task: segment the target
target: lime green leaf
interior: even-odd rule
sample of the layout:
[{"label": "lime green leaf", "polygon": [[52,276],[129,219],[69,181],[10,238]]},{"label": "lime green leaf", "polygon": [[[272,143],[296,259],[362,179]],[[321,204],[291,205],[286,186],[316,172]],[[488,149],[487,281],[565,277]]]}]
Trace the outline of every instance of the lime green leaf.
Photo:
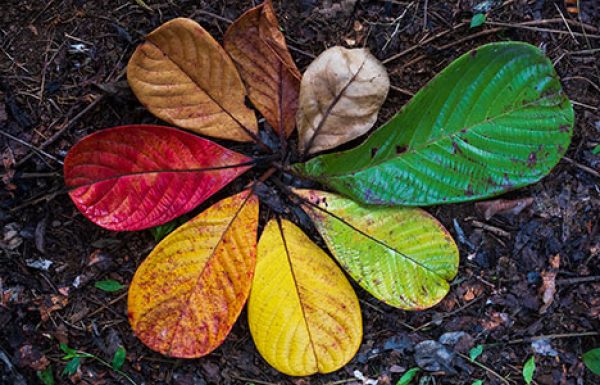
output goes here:
[{"label": "lime green leaf", "polygon": [[79,367],[80,363],[80,359],[79,357],[75,357],[68,362],[64,369],[62,373],[63,375],[67,374],[68,375],[74,375],[77,371]]},{"label": "lime green leaf", "polygon": [[583,361],[587,368],[595,374],[600,376],[600,348],[595,348],[583,354]]},{"label": "lime green leaf", "polygon": [[476,200],[496,195],[536,182],[550,172],[564,154],[570,142],[574,118],[572,105],[563,92],[552,64],[539,49],[528,44],[515,42],[504,42],[485,45],[464,55],[452,63],[419,92],[395,117],[378,129],[360,146],[343,152],[319,156],[303,164],[294,164],[294,170],[360,202],[376,204],[419,206]]},{"label": "lime green leaf", "polygon": [[125,286],[118,282],[114,280],[103,280],[95,283],[95,287],[101,290],[108,292],[115,292],[120,290],[124,288]]},{"label": "lime green leaf", "polygon": [[600,143],[598,146],[597,144],[593,150],[592,149],[592,154],[596,155],[600,154]]},{"label": "lime green leaf", "polygon": [[405,372],[396,384],[397,385],[408,385],[420,370],[419,368],[412,368]]},{"label": "lime green leaf", "polygon": [[78,354],[76,349],[71,348],[67,345],[63,343],[61,343],[60,342],[59,347],[66,355],[61,358],[65,360],[75,357],[77,357]]},{"label": "lime green leaf", "polygon": [[36,374],[37,376],[44,385],[53,385],[55,384],[55,380],[53,375],[52,368],[51,366],[47,366],[44,370],[40,371],[37,371]]},{"label": "lime green leaf", "polygon": [[119,346],[115,352],[115,353],[112,360],[111,365],[114,370],[117,371],[121,369],[125,361],[126,355],[126,351],[124,347],[123,346]]},{"label": "lime green leaf", "polygon": [[364,206],[335,194],[314,190],[298,190],[295,192],[306,200],[302,206],[313,221],[318,231],[325,241],[330,251],[344,269],[366,290],[380,300],[392,306],[408,310],[414,310],[428,308],[438,303],[449,292],[449,281],[453,279],[457,272],[459,261],[458,249],[450,235],[438,221],[423,210],[415,208],[376,206]]},{"label": "lime green leaf", "polygon": [[483,381],[481,380],[477,380],[473,382],[472,385],[483,385]]},{"label": "lime green leaf", "polygon": [[474,15],[470,23],[470,28],[475,28],[480,26],[484,24],[486,20],[486,15],[482,13],[481,13]]},{"label": "lime green leaf", "polygon": [[526,362],[523,368],[523,377],[527,385],[531,384],[534,374],[536,368],[535,361],[535,356],[531,356]]},{"label": "lime green leaf", "polygon": [[483,345],[478,345],[469,350],[469,357],[471,361],[474,361],[482,354],[483,350]]}]

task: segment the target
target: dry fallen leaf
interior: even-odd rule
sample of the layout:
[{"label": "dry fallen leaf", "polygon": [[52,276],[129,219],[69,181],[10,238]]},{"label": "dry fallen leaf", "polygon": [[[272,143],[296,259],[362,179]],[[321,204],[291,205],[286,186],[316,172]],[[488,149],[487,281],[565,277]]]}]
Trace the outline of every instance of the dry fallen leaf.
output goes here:
[{"label": "dry fallen leaf", "polygon": [[560,255],[558,254],[550,258],[551,268],[547,271],[542,272],[541,274],[543,281],[540,291],[544,305],[540,308],[539,313],[544,315],[548,309],[553,302],[556,291],[556,278],[557,272],[560,266]]},{"label": "dry fallen leaf", "polygon": [[281,31],[270,0],[269,0],[245,13],[231,25],[224,37],[224,47],[236,64],[242,78],[248,89],[248,95],[253,104],[264,116],[267,121],[277,132],[287,136],[291,134],[295,126],[295,118],[297,109],[301,75],[296,66],[288,50],[284,36]]},{"label": "dry fallen leaf", "polygon": [[207,31],[191,19],[177,18],[162,25],[148,35],[145,42],[136,49],[129,62],[127,76],[131,88],[142,104],[156,116],[168,122],[204,135],[225,139],[240,141],[249,141],[257,132],[257,124],[254,112],[245,105],[245,89],[234,63],[224,50]]},{"label": "dry fallen leaf", "polygon": [[489,201],[479,202],[475,204],[476,209],[482,213],[487,221],[488,220],[497,214],[508,214],[517,215],[534,202],[532,197],[512,200],[498,199]]},{"label": "dry fallen leaf", "polygon": [[376,121],[378,112],[387,95],[390,83],[385,67],[366,49],[348,49],[337,46],[325,51],[312,62],[305,72],[301,83],[299,108],[296,119],[300,137],[299,146],[302,154],[310,154],[336,147],[366,133]]}]

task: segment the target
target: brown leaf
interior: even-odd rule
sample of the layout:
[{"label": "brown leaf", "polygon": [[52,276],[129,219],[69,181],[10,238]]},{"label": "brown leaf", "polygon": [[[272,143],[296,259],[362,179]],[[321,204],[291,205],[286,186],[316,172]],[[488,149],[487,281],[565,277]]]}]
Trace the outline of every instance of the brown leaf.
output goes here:
[{"label": "brown leaf", "polygon": [[204,135],[225,139],[240,141],[248,141],[257,136],[257,124],[254,112],[244,104],[245,89],[240,77],[231,59],[224,50],[207,31],[191,19],[177,18],[163,24],[148,35],[145,42],[138,47],[129,61],[127,77],[132,90],[143,105],[156,116],[168,122]]},{"label": "brown leaf", "polygon": [[512,200],[499,199],[490,201],[479,202],[475,204],[476,209],[481,212],[484,216],[486,220],[488,220],[497,214],[508,214],[517,215],[533,203],[533,198],[529,197],[520,199]]},{"label": "brown leaf", "polygon": [[41,318],[44,322],[48,320],[52,312],[59,310],[65,307],[69,302],[67,297],[60,295],[46,295],[33,302],[38,306],[40,313]]},{"label": "brown leaf", "polygon": [[366,49],[348,49],[337,46],[325,51],[314,60],[307,69],[302,79],[300,94],[300,104],[297,116],[297,124],[300,136],[300,151],[305,154],[311,154],[338,146],[366,133],[376,121],[378,112],[386,97],[389,89],[389,80],[385,67]]},{"label": "brown leaf", "polygon": [[298,100],[301,76],[288,50],[284,36],[279,29],[279,25],[270,0],[246,12],[229,27],[224,38],[224,47],[233,59],[248,90],[248,96],[254,105],[262,114],[270,125],[279,133],[288,137],[294,129],[296,112],[298,107]]},{"label": "brown leaf", "polygon": [[558,254],[550,258],[550,264],[551,268],[547,271],[542,272],[541,274],[543,281],[540,290],[542,297],[543,304],[539,311],[540,314],[544,314],[552,304],[554,300],[554,296],[556,292],[556,278],[557,272],[560,266],[560,255]]}]

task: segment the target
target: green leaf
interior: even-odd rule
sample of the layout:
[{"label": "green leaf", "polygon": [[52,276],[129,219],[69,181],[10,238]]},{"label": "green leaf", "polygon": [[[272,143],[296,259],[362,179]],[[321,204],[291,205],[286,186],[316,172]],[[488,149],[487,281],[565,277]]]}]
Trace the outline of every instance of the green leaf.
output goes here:
[{"label": "green leaf", "polygon": [[80,359],[79,357],[75,357],[68,362],[64,369],[62,373],[62,376],[66,374],[70,376],[75,374],[77,371],[79,367],[80,363]]},{"label": "green leaf", "polygon": [[161,240],[177,228],[181,223],[180,218],[175,219],[162,225],[151,228],[150,231],[156,243]]},{"label": "green leaf", "polygon": [[469,350],[469,356],[471,361],[474,361],[482,354],[483,350],[483,345],[478,345]]},{"label": "green leaf", "polygon": [[95,283],[95,287],[101,290],[108,292],[115,292],[120,290],[124,288],[125,286],[118,282],[114,280],[101,280],[103,281],[98,281]]},{"label": "green leaf", "polygon": [[598,146],[597,144],[593,150],[592,149],[592,154],[596,155],[600,154],[600,143]]},{"label": "green leaf", "polygon": [[486,20],[486,14],[482,13],[481,13],[474,15],[470,23],[470,28],[475,28],[480,26],[484,24]]},{"label": "green leaf", "polygon": [[595,374],[600,376],[600,348],[595,348],[583,354],[583,361],[587,368]]},{"label": "green leaf", "polygon": [[123,346],[119,346],[115,352],[111,363],[112,367],[115,371],[117,371],[121,369],[125,361],[126,355],[126,351],[124,347]]},{"label": "green leaf", "polygon": [[531,384],[534,374],[536,368],[535,361],[535,356],[531,356],[526,362],[523,368],[523,377],[527,385]]},{"label": "green leaf", "polygon": [[422,209],[401,207],[365,206],[335,194],[314,190],[296,190],[295,192],[306,200],[302,206],[313,221],[319,233],[325,241],[330,251],[344,269],[366,290],[380,300],[392,306],[408,310],[417,310],[431,307],[438,303],[449,292],[449,283],[457,273],[459,258],[458,249],[452,238],[440,223]]},{"label": "green leaf", "polygon": [[481,380],[477,380],[473,382],[472,385],[483,385],[483,381]]},{"label": "green leaf", "polygon": [[36,374],[37,376],[44,385],[54,385],[55,381],[52,370],[52,368],[49,364],[45,369],[41,371],[37,371]]},{"label": "green leaf", "polygon": [[66,355],[62,357],[63,360],[72,359],[70,358],[77,357],[78,354],[76,349],[71,348],[67,345],[63,343],[61,343],[60,342],[59,347]]},{"label": "green leaf", "polygon": [[397,385],[408,385],[413,379],[420,370],[420,369],[415,367],[410,369],[402,375],[402,376],[396,384]]},{"label": "green leaf", "polygon": [[570,143],[574,118],[572,106],[562,89],[551,62],[535,47],[525,43],[512,42],[486,44],[462,56],[447,67],[426,86],[393,118],[377,130],[360,146],[343,152],[319,156],[303,164],[294,164],[294,171],[319,182],[359,202],[375,204],[419,206],[468,201],[494,196],[536,182],[550,172],[564,154]]}]

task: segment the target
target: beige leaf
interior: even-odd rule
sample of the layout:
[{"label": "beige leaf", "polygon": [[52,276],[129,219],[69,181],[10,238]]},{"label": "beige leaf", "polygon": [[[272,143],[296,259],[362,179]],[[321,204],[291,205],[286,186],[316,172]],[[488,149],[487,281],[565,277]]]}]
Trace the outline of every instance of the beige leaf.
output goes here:
[{"label": "beige leaf", "polygon": [[385,67],[366,49],[348,49],[337,46],[325,51],[310,64],[303,76],[301,84],[299,109],[297,115],[297,125],[300,137],[299,144],[302,154],[310,154],[336,147],[366,133],[376,121],[378,112],[387,95],[389,87],[389,80]]},{"label": "beige leaf", "polygon": [[229,56],[207,31],[191,19],[177,18],[162,25],[148,35],[145,42],[138,47],[129,61],[127,77],[132,90],[143,105],[156,116],[168,122],[204,135],[238,141],[248,141],[256,137],[257,125],[255,113],[244,104],[246,92],[237,69]]}]

